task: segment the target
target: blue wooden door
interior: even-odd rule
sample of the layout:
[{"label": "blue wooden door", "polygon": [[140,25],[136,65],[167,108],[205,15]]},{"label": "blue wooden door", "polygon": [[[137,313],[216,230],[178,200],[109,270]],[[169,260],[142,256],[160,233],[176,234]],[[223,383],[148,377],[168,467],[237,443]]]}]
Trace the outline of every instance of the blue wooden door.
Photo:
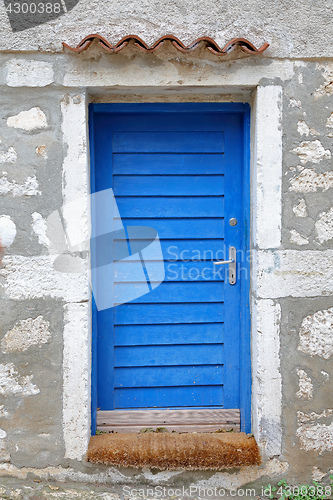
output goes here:
[{"label": "blue wooden door", "polygon": [[[247,248],[248,212],[247,201],[249,186],[247,169],[248,105],[213,104],[104,104],[91,106],[92,192],[113,188],[124,229],[134,226],[150,226],[158,232],[163,253],[165,278],[158,287],[130,302],[116,305],[127,286],[137,279],[135,274],[123,276],[121,262],[117,263],[110,291],[115,298],[115,306],[102,311],[95,310],[96,340],[97,405],[101,410],[165,408],[241,408],[243,430],[249,430],[250,375],[249,360],[248,297],[249,278],[246,254]],[[227,258],[230,246],[237,248],[237,282],[232,286],[228,280],[228,266],[213,263]],[[230,218],[236,219],[237,225],[230,225]],[[97,219],[105,215],[96,213]]]}]

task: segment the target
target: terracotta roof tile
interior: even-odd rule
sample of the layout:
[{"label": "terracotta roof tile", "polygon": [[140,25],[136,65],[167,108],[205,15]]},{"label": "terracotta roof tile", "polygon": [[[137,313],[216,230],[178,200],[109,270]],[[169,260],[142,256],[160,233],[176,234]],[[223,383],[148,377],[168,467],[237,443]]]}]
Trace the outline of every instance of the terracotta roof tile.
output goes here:
[{"label": "terracotta roof tile", "polygon": [[166,35],[158,39],[152,46],[148,46],[141,38],[135,35],[129,35],[122,38],[116,45],[112,45],[107,39],[98,34],[90,34],[80,41],[80,42],[76,47],[72,47],[63,41],[63,47],[73,52],[80,53],[88,49],[94,40],[98,40],[99,45],[108,52],[115,53],[120,51],[132,41],[138,47],[143,51],[147,53],[153,52],[163,45],[165,41],[171,42],[180,52],[187,53],[197,49],[202,42],[209,51],[216,55],[224,55],[231,52],[236,47],[240,47],[241,50],[249,54],[261,54],[268,48],[269,44],[265,43],[258,49],[250,42],[246,39],[242,38],[235,38],[231,40],[221,49],[217,43],[211,37],[201,37],[193,41],[190,45],[186,46],[176,37],[172,35]]}]

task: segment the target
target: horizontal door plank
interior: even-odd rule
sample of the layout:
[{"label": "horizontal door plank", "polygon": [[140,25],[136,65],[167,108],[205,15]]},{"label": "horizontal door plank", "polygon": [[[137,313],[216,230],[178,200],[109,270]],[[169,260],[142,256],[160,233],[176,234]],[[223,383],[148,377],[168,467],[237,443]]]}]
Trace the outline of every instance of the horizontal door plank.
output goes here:
[{"label": "horizontal door plank", "polygon": [[211,365],[201,366],[196,366],[179,366],[157,367],[140,367],[116,368],[114,378],[114,386],[118,388],[122,387],[126,388],[137,387],[172,387],[198,385],[214,385],[223,384],[223,365]]},{"label": "horizontal door plank", "polygon": [[224,328],[224,323],[201,323],[196,324],[171,324],[139,325],[119,325],[114,327],[114,340],[115,346],[155,345],[186,344],[198,344],[219,343],[223,342]]},{"label": "horizontal door plank", "polygon": [[97,429],[108,432],[112,431],[121,432],[139,432],[142,428],[149,427],[153,428],[164,427],[170,431],[183,432],[213,432],[219,429],[232,429],[235,431],[240,431],[240,411],[237,409],[189,409],[185,410],[142,410],[128,411],[124,410],[104,411],[97,411]]},{"label": "horizontal door plank", "polygon": [[[138,227],[140,226],[151,227],[156,230],[160,239],[173,238],[179,239],[184,238],[195,238],[198,234],[202,238],[221,238],[224,234],[224,218],[180,218],[150,218],[146,219],[142,218],[128,218],[123,220],[124,226],[128,227],[133,226]],[[140,237],[139,228],[135,232],[132,231],[134,239],[137,240],[136,234]]]},{"label": "horizontal door plank", "polygon": [[112,136],[112,149],[113,153],[207,153],[223,153],[224,147],[224,136],[223,132],[192,132],[188,131],[184,132],[170,132],[166,131],[160,132],[145,132],[147,131],[129,132],[125,131],[123,132],[114,132]]},{"label": "horizontal door plank", "polygon": [[[223,282],[219,281],[211,282],[202,281],[194,282],[175,282],[170,281],[162,283],[149,293],[147,293],[131,302],[132,304],[141,303],[184,303],[189,302],[193,303],[198,302],[223,302],[224,296],[224,289]],[[136,283],[116,283],[114,290],[114,299],[115,303],[123,303],[127,302],[126,298],[131,296],[132,289],[141,285]]]},{"label": "horizontal door plank", "polygon": [[218,303],[176,304],[136,304],[130,303],[117,306],[114,311],[114,325],[129,324],[153,324],[157,323],[161,324],[168,323],[210,323],[223,322],[224,316],[224,303]]},{"label": "horizontal door plank", "polygon": [[219,196],[224,195],[224,175],[200,176],[201,175],[193,176],[171,176],[173,175],[165,176],[160,175],[152,176],[126,176],[121,175],[112,177],[114,182],[113,188],[116,198],[119,196],[190,196],[200,195]]},{"label": "horizontal door plank", "polygon": [[[224,281],[228,270],[227,266],[219,265],[215,265],[211,262],[161,262],[145,261],[145,265],[150,282],[161,282],[163,279],[163,265],[164,267],[164,281],[172,282],[187,281],[193,282],[206,281]],[[142,265],[140,261],[120,261],[114,263],[113,273],[115,283],[131,282],[138,282],[147,281],[142,271]]]},{"label": "horizontal door plank", "polygon": [[[227,123],[231,120],[235,120],[235,113],[228,113],[227,117],[222,111],[198,111],[195,109],[188,110],[182,109],[167,109],[170,104],[166,104],[166,108],[160,109],[155,109],[153,113],[142,108],[139,113],[123,109],[119,112],[113,110],[111,114],[108,112],[95,114],[95,119],[99,129],[105,129],[109,131],[110,142],[112,135],[111,131],[151,131],[157,130],[161,132],[175,131],[174,132],[194,131],[198,132],[203,131],[219,131],[223,132]],[[203,106],[208,106],[205,102]]]},{"label": "horizontal door plank", "polygon": [[114,360],[115,367],[165,366],[203,365],[207,364],[214,365],[219,365],[223,364],[223,344],[204,344],[202,345],[180,345],[156,346],[152,345],[146,346],[115,347]]},{"label": "horizontal door plank", "polygon": [[183,218],[223,217],[224,213],[224,196],[212,197],[207,196],[187,197],[176,196],[154,197],[143,197],[135,196],[125,197],[117,197],[117,205],[121,216],[125,225],[126,221],[125,218],[132,218],[136,217],[147,218],[159,218],[168,217]]},{"label": "horizontal door plank", "polygon": [[193,154],[189,153],[181,154],[182,153],[174,154],[151,154],[147,153],[129,154],[123,153],[121,154],[114,154],[112,160],[113,174],[149,175],[153,174],[158,175],[167,175],[202,174],[200,175],[222,174],[224,170],[223,154]]},{"label": "horizontal door plank", "polygon": [[200,235],[196,235],[197,238],[182,240],[170,239],[160,240],[164,261],[196,261],[223,260],[227,258],[228,254],[228,249],[223,238],[222,237],[215,239],[202,239]]},{"label": "horizontal door plank", "polygon": [[[165,239],[160,240],[164,261],[180,261],[221,260],[226,259],[228,252],[228,246],[227,249],[223,238],[211,239],[201,239],[200,235],[195,235],[194,238],[181,240],[173,239]],[[114,250],[113,255],[114,260],[120,260],[128,255],[128,243],[126,239],[113,239]],[[140,235],[139,230],[135,240],[135,247],[145,248],[151,241]]]},{"label": "horizontal door plank", "polygon": [[144,428],[149,427],[155,430],[159,427],[166,428],[168,432],[189,433],[193,432],[208,433],[214,432],[218,431],[222,429],[228,431],[240,432],[240,424],[234,423],[222,423],[220,424],[187,424],[183,425],[179,424],[169,425],[170,424],[160,425],[130,425],[126,426],[102,425],[97,425],[97,430],[105,432],[130,433],[138,433]]},{"label": "horizontal door plank", "polygon": [[219,406],[223,404],[223,388],[220,384],[219,386],[170,387],[158,388],[137,388],[119,389],[115,388],[114,392],[115,408],[123,409],[128,408],[166,407],[175,406],[179,407],[202,406]]}]

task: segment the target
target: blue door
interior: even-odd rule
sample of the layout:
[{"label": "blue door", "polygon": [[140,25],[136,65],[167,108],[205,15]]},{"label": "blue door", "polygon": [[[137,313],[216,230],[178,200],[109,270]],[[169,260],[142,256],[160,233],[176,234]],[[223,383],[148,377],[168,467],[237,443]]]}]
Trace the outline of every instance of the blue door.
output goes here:
[{"label": "blue door", "polygon": [[[121,295],[129,284],[136,286],[137,274],[123,271],[121,261],[115,264],[115,272],[107,290],[114,298],[114,307],[98,311],[95,307],[94,360],[97,394],[93,401],[102,410],[168,409],[209,408],[241,409],[241,428],[250,431],[249,285],[249,275],[247,258],[249,181],[248,174],[248,106],[242,104],[190,103],[186,104],[93,104],[90,111],[92,164],[92,193],[112,188],[126,235],[132,226],[150,227],[157,231],[162,249],[165,278],[159,286],[153,287],[154,276],[146,276],[150,291],[127,303],[122,303]],[[236,282],[231,284],[228,264],[215,264],[229,258],[230,246],[236,249]],[[92,224],[106,214],[95,213]]]}]

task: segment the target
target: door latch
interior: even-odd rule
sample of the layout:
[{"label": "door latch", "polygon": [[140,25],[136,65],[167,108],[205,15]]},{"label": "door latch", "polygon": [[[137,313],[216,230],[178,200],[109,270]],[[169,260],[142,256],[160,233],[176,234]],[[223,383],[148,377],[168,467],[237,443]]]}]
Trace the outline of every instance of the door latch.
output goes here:
[{"label": "door latch", "polygon": [[218,261],[214,262],[214,266],[215,265],[229,264],[229,284],[232,285],[236,284],[236,248],[232,246],[229,249],[229,260],[222,261]]}]

